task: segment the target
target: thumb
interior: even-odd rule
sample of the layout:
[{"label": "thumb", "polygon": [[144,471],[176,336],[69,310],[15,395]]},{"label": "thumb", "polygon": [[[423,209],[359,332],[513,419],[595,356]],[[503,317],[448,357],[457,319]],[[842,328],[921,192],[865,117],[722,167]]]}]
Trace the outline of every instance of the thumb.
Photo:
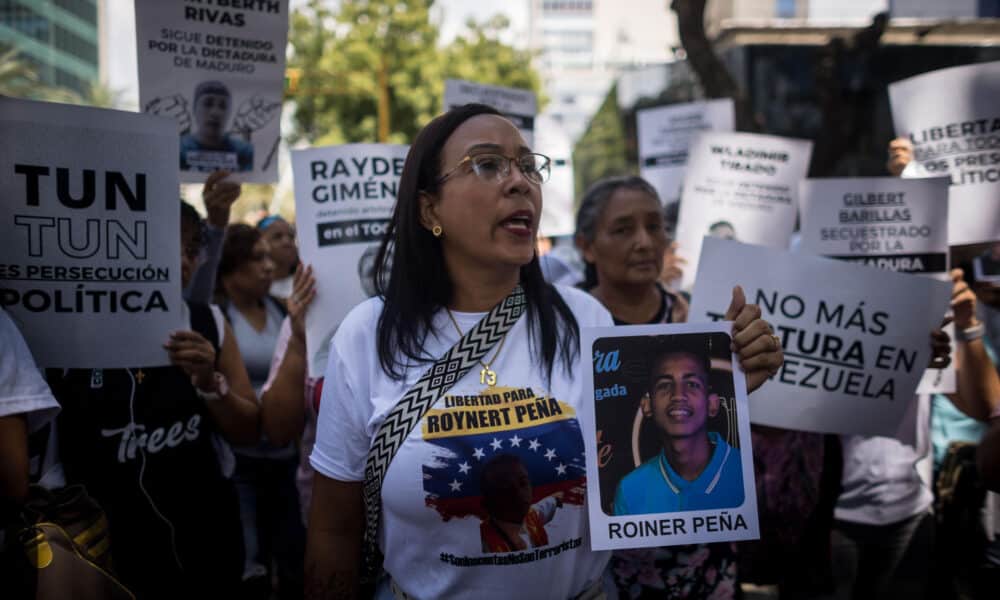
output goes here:
[{"label": "thumb", "polygon": [[731,303],[725,314],[725,320],[731,321],[735,319],[746,305],[745,295],[741,286],[738,285],[733,288]]}]

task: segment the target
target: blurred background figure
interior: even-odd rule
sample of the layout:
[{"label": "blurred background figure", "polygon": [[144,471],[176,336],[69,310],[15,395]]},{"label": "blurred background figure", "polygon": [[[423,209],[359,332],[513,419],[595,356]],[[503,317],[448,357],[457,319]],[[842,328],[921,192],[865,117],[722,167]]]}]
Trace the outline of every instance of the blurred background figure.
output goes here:
[{"label": "blurred background figure", "polygon": [[[298,495],[295,486],[295,474],[298,462],[295,443],[275,447],[263,436],[257,444],[236,448],[236,469],[234,477],[239,495],[246,556],[242,599],[268,598],[271,592],[272,573],[277,573],[280,598],[301,598],[305,533],[299,515]],[[268,375],[279,337],[281,326],[287,312],[283,303],[270,294],[276,268],[270,246],[259,228],[239,224],[230,226],[227,232],[218,271],[217,300],[232,328],[255,393],[260,394]]]},{"label": "blurred background figure", "polygon": [[273,280],[270,290],[271,295],[283,300],[287,299],[292,292],[293,284],[293,275],[299,262],[295,231],[294,227],[279,215],[270,215],[261,219],[257,224],[257,228],[262,234],[262,238],[269,245],[270,255],[274,265]]}]

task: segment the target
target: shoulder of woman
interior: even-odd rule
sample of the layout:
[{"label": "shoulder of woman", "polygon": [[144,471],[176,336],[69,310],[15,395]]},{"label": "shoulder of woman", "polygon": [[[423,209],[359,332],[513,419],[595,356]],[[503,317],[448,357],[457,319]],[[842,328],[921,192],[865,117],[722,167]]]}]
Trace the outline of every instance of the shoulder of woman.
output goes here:
[{"label": "shoulder of woman", "polygon": [[370,338],[374,342],[377,325],[383,306],[383,301],[377,297],[373,297],[362,302],[349,311],[337,328],[334,338],[334,343],[342,343],[354,346],[358,343]]},{"label": "shoulder of woman", "polygon": [[613,321],[611,315],[603,305],[589,293],[571,286],[558,284],[554,286],[556,290],[567,304],[581,326],[595,326],[612,325]]}]

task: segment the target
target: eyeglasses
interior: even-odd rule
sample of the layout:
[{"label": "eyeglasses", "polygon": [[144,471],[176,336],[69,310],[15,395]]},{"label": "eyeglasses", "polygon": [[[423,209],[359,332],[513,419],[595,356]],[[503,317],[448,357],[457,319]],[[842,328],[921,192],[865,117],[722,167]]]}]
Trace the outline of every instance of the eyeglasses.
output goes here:
[{"label": "eyeglasses", "polygon": [[452,169],[437,179],[435,184],[441,184],[452,176],[467,164],[471,165],[472,171],[482,180],[489,183],[495,183],[510,175],[513,163],[516,163],[523,175],[532,183],[539,185],[548,180],[551,170],[551,160],[545,155],[534,153],[527,153],[514,158],[492,153],[484,153],[471,156],[466,156]]}]

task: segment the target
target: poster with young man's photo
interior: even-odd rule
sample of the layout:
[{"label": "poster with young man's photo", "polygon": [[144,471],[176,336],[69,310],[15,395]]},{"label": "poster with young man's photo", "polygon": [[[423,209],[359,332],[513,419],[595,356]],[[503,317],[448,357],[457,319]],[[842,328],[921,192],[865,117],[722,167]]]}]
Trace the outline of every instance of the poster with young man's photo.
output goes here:
[{"label": "poster with young man's photo", "polygon": [[755,539],[759,536],[744,374],[731,350],[730,322],[585,329],[582,333],[583,351],[592,354],[592,365],[584,374],[594,401],[584,404],[584,424],[587,459],[589,508],[593,548],[599,550]]},{"label": "poster with young man's photo", "polygon": [[278,181],[277,152],[280,139],[280,117],[284,91],[285,59],[288,25],[288,0],[260,2],[196,3],[179,0],[135,0],[140,107],[143,112],[175,119],[180,137],[179,166],[182,182],[193,183],[203,182],[212,171],[229,170],[238,181],[264,183]]}]

